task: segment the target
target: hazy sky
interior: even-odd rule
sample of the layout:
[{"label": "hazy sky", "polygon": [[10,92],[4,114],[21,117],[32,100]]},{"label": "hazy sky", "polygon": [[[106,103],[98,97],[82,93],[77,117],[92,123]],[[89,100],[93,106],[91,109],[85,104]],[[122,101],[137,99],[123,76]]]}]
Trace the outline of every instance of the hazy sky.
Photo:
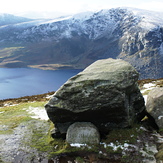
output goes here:
[{"label": "hazy sky", "polygon": [[74,13],[86,11],[98,10],[104,8],[124,7],[132,7],[145,9],[163,12],[163,0],[0,0],[0,13],[14,13],[30,11],[54,11],[64,13]]}]

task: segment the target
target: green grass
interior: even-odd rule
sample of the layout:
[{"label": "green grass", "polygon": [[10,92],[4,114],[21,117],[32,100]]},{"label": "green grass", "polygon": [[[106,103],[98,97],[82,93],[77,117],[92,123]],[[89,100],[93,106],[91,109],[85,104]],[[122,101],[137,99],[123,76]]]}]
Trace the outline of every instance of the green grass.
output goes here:
[{"label": "green grass", "polygon": [[21,124],[22,122],[26,126],[28,127],[27,132],[24,137],[23,140],[22,144],[31,148],[35,149],[39,152],[46,152],[50,155],[56,153],[54,154],[65,152],[67,149],[67,145],[64,140],[60,139],[53,139],[50,134],[50,130],[55,126],[49,121],[47,121],[36,119],[31,118],[30,115],[27,110],[30,107],[44,107],[44,106],[46,102],[33,102],[29,103],[20,103],[19,105],[4,107],[0,108],[0,125],[6,126],[4,130],[0,130],[0,134],[12,134],[15,128]]},{"label": "green grass", "polygon": [[36,120],[32,121],[31,125],[29,125],[28,129],[32,131],[30,137],[30,143],[29,140],[25,143],[29,146],[36,149],[41,152],[48,152],[52,150],[52,147],[49,142],[50,140],[48,139],[50,139],[48,131],[48,127],[46,126],[50,125],[50,122],[46,122],[40,123],[39,127],[38,124],[39,123],[35,122],[39,120]]},{"label": "green grass", "polygon": [[7,130],[6,129],[4,130],[0,130],[0,134],[5,134],[5,133],[7,134],[12,133],[13,129],[17,127],[18,126],[23,122],[27,122],[33,119],[31,118],[29,113],[25,110],[29,108],[29,106],[33,107],[37,107],[39,106],[44,107],[45,102],[36,102],[34,103],[22,103],[18,105],[5,107],[0,108],[0,125],[5,126],[6,126]]}]

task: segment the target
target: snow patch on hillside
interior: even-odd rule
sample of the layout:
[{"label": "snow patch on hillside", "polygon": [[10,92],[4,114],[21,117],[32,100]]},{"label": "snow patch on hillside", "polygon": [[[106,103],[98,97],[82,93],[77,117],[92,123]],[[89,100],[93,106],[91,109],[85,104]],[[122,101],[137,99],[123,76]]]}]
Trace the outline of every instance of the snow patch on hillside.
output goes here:
[{"label": "snow patch on hillside", "polygon": [[93,16],[94,13],[92,12],[84,12],[82,13],[76,14],[71,18],[75,19],[79,19],[81,21],[85,21],[89,19]]},{"label": "snow patch on hillside", "polygon": [[145,103],[146,104],[147,103],[147,99],[148,95],[144,93],[147,92],[148,92],[157,86],[156,85],[155,83],[147,83],[143,85],[143,89],[141,91],[142,94],[145,94],[143,95]]},{"label": "snow patch on hillside", "polygon": [[140,17],[142,19],[139,25],[141,27],[148,29],[152,29],[158,26],[163,26],[163,12],[157,12],[146,10],[134,8],[126,8],[131,11],[132,11],[134,15]]},{"label": "snow patch on hillside", "polygon": [[36,24],[38,25],[45,24],[49,24],[62,21],[67,20],[73,17],[71,16],[67,16],[69,17],[65,17],[53,19],[46,21],[45,19],[43,22]]},{"label": "snow patch on hillside", "polygon": [[35,119],[48,120],[49,118],[46,112],[45,108],[41,107],[32,107],[30,106],[27,110],[29,113],[30,115],[31,113],[31,117]]}]

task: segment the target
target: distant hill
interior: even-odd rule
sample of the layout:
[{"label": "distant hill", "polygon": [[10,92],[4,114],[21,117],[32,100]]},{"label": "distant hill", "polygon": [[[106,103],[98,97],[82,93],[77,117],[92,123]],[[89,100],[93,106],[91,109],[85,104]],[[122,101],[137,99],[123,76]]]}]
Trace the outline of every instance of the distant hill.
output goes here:
[{"label": "distant hill", "polygon": [[19,23],[31,21],[32,19],[22,17],[16,16],[9,14],[0,14],[0,26],[7,25],[9,25]]},{"label": "distant hill", "polygon": [[141,74],[140,78],[159,78],[163,77],[163,13],[162,13],[131,8],[113,8],[115,9],[103,10],[96,12],[88,12],[66,17],[62,17],[54,19],[44,20],[30,20],[22,22],[9,23],[5,26],[1,25],[0,28],[0,67],[26,67],[28,66],[41,68],[54,67],[60,65],[64,68],[72,67],[75,68],[84,68],[93,62],[99,59],[112,58],[121,58],[131,63]]}]

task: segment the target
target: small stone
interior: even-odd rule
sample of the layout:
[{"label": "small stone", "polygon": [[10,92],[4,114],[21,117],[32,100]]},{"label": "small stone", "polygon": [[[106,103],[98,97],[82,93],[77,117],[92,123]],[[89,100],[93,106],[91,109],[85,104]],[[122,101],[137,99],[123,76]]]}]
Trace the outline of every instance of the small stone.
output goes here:
[{"label": "small stone", "polygon": [[100,135],[97,128],[96,127],[96,126],[89,122],[77,122],[73,124],[72,123],[68,129],[66,137],[66,141],[71,144],[79,143],[80,144],[99,144],[100,140]]}]

